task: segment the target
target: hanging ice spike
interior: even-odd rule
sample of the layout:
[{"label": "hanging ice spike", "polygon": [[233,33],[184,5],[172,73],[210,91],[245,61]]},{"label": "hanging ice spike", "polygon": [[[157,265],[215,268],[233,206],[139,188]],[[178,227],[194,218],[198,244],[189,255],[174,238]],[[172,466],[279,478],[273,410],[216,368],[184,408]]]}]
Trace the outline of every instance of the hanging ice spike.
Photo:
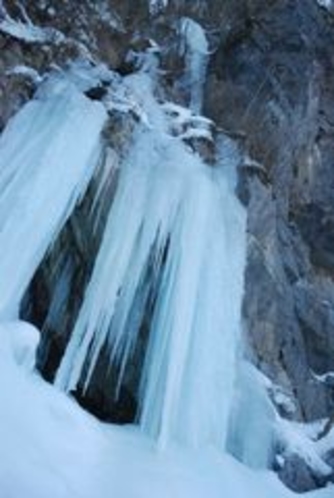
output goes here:
[{"label": "hanging ice spike", "polygon": [[15,316],[24,291],[46,251],[66,221],[76,203],[85,190],[92,176],[100,154],[100,142],[99,137],[106,115],[102,105],[88,100],[67,80],[60,76],[52,78],[47,82],[37,98],[25,105],[9,124],[0,139],[0,316]]}]

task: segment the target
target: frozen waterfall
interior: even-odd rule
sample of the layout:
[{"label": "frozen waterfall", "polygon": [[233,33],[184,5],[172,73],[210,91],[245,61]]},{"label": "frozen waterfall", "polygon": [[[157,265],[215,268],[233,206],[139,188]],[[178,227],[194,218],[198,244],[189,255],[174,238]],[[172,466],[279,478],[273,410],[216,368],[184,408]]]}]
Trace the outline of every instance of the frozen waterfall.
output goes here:
[{"label": "frozen waterfall", "polygon": [[187,17],[180,19],[181,45],[181,52],[185,58],[185,76],[190,93],[190,102],[189,106],[193,112],[200,113],[202,109],[204,88],[209,56],[209,45],[205,31],[200,24]]},{"label": "frozen waterfall", "polygon": [[76,203],[85,190],[91,178],[100,155],[100,145],[99,136],[105,120],[106,114],[101,104],[91,102],[63,77],[60,75],[51,77],[41,88],[36,98],[24,106],[7,127],[0,139],[0,316],[15,316],[20,300],[36,269],[48,248],[66,221]]},{"label": "frozen waterfall", "polygon": [[139,424],[143,430],[157,439],[162,447],[172,440],[195,447],[211,444],[224,449],[227,433],[228,419],[232,402],[236,351],[239,342],[240,308],[242,295],[245,251],[245,213],[230,190],[221,170],[209,167],[180,140],[170,136],[163,110],[153,98],[147,79],[137,76],[132,83],[150,120],[150,128],[140,126],[121,172],[121,176],[91,280],[74,330],[57,375],[56,384],[68,391],[75,390],[80,380],[87,386],[102,349],[106,347],[110,353],[110,361],[119,367],[119,385],[137,343],[145,313],[152,313],[145,363],[141,381]]}]

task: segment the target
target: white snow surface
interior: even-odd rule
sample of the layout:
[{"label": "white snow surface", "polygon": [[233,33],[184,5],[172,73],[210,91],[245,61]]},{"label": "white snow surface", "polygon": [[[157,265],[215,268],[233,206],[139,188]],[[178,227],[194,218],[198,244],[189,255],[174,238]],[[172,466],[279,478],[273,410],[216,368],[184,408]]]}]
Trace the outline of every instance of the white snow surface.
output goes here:
[{"label": "white snow surface", "polygon": [[333,0],[316,0],[319,6],[326,8],[327,10],[331,10],[333,7]]},{"label": "white snow surface", "polygon": [[[41,27],[34,24],[29,17],[22,3],[17,1],[17,6],[20,11],[22,19],[15,19],[9,15],[2,0],[0,0],[0,32],[27,43],[43,45],[46,44],[57,45],[66,44],[76,46],[81,56],[89,60],[94,60],[88,49],[83,43],[73,38],[70,38],[66,36],[60,31],[52,27]],[[48,10],[49,14],[54,15],[56,14],[55,10],[50,7]]]},{"label": "white snow surface", "polygon": [[316,379],[321,382],[328,383],[333,383],[334,385],[334,371],[330,371],[323,374],[321,375],[313,374]]},{"label": "white snow surface", "polygon": [[11,75],[16,75],[23,76],[31,80],[34,84],[38,85],[42,82],[42,78],[36,70],[28,66],[24,65],[17,65],[12,68],[8,70],[6,74]]},{"label": "white snow surface", "polygon": [[290,454],[295,454],[305,461],[308,467],[313,470],[315,475],[326,477],[332,474],[332,469],[324,460],[326,453],[330,448],[330,444],[333,444],[332,449],[334,448],[333,434],[330,433],[324,441],[314,439],[307,434],[307,425],[290,422],[281,419],[277,425],[278,439],[285,443],[285,447],[282,458],[284,458]]},{"label": "white snow surface", "polygon": [[[190,451],[178,446],[174,446],[165,451],[160,451],[150,439],[131,426],[121,428],[100,423],[85,412],[69,398],[46,383],[34,373],[26,371],[15,361],[11,344],[5,339],[15,332],[16,337],[26,333],[27,324],[16,322],[1,324],[0,333],[2,338],[0,353],[0,400],[1,412],[0,435],[0,498],[7,498],[164,498],[264,498],[293,498],[298,496],[286,489],[271,472],[251,470],[230,457],[213,449]],[[306,498],[333,498],[333,487],[306,494]]]},{"label": "white snow surface", "polygon": [[100,133],[106,118],[106,112],[100,103],[92,102],[81,94],[74,85],[61,75],[50,77],[41,88],[36,98],[24,106],[8,125],[0,138],[0,316],[15,316],[18,304],[34,272],[48,248],[70,215],[76,203],[84,192],[93,174],[100,155]]},{"label": "white snow surface", "polygon": [[167,121],[169,125],[169,130],[172,136],[176,136],[184,140],[197,138],[213,141],[213,137],[212,133],[214,126],[213,122],[208,118],[194,114],[187,108],[169,102],[163,104],[161,106],[166,116]]}]

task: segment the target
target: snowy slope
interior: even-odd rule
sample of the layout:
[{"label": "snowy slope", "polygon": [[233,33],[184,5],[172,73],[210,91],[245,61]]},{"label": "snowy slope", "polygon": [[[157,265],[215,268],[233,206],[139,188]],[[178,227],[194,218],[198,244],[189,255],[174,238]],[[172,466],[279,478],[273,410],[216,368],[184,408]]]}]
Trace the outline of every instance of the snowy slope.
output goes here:
[{"label": "snowy slope", "polygon": [[[26,334],[27,324],[17,322],[1,326],[0,373],[0,399],[1,413],[0,436],[0,498],[19,498],[25,496],[31,498],[133,498],[222,498],[293,498],[297,496],[285,488],[272,473],[265,471],[254,471],[240,464],[231,457],[212,450],[190,452],[179,447],[173,447],[163,452],[159,451],[150,440],[142,435],[133,427],[107,426],[96,421],[62,393],[44,382],[33,372],[28,373],[14,359],[12,345],[14,341],[7,341],[9,335],[18,338],[14,343],[20,342],[20,335]],[[306,498],[332,498],[334,490],[330,488],[306,494]]]}]

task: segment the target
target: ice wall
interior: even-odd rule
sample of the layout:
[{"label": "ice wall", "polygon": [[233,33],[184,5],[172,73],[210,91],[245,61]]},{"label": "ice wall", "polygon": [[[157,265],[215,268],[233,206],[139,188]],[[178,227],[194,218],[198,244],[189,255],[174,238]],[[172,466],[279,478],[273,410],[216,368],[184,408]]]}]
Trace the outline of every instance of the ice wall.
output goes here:
[{"label": "ice wall", "polygon": [[185,57],[185,62],[186,66],[185,71],[185,78],[190,91],[190,107],[193,112],[200,113],[202,109],[204,88],[206,76],[209,53],[209,44],[204,30],[201,25],[188,17],[185,17],[180,20],[181,51]]},{"label": "ice wall", "polygon": [[44,85],[35,99],[27,104],[11,121],[0,138],[0,316],[15,316],[18,305],[27,285],[48,248],[66,221],[76,203],[87,187],[99,158],[101,145],[99,138],[106,116],[105,112],[101,104],[89,100],[77,90],[75,86],[60,75],[51,77]]},{"label": "ice wall", "polygon": [[[56,384],[69,391],[74,390],[80,381],[88,384],[102,348],[110,350],[110,361],[119,366],[119,384],[132,356],[147,308],[153,310],[146,359],[141,384],[139,421],[143,430],[157,439],[163,447],[173,440],[191,446],[215,445],[224,448],[229,414],[233,394],[235,355],[239,340],[239,326],[245,254],[245,215],[219,168],[215,170],[206,165],[178,139],[170,136],[162,109],[154,99],[145,76],[132,79],[132,85],[148,117],[150,126],[139,128],[122,170],[117,191],[93,273],[74,331],[57,375]],[[154,303],[149,301],[154,294]]]}]

